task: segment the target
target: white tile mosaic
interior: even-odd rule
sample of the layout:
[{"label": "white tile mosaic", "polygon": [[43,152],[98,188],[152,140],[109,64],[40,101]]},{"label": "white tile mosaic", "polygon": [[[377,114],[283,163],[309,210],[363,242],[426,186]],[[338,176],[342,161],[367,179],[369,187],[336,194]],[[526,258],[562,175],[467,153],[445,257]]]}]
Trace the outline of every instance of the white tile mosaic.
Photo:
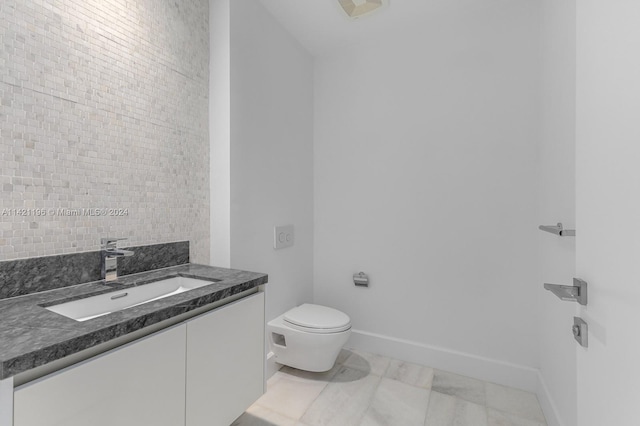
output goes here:
[{"label": "white tile mosaic", "polygon": [[129,237],[128,246],[185,240],[191,241],[192,262],[208,263],[209,257],[208,14],[208,0],[180,2],[159,0],[3,0],[0,9],[0,211],[0,260],[97,250],[102,236]]}]

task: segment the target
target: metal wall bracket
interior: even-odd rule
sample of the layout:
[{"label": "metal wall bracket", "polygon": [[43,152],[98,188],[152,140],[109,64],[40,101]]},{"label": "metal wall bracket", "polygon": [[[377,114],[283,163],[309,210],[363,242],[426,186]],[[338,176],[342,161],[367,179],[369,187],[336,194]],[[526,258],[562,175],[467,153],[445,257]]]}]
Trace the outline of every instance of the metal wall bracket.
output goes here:
[{"label": "metal wall bracket", "polygon": [[369,279],[368,275],[363,272],[359,272],[361,273],[354,274],[353,277],[354,284],[357,286],[368,287],[369,283]]},{"label": "metal wall bracket", "polygon": [[584,347],[588,347],[588,324],[583,320],[579,317],[574,317],[574,324],[572,327],[572,331],[575,339],[580,345]]},{"label": "metal wall bracket", "polygon": [[577,231],[573,230],[564,229],[563,224],[559,222],[556,226],[551,226],[541,225],[540,224],[539,229],[546,232],[552,233],[559,236],[575,236]]},{"label": "metal wall bracket", "polygon": [[580,279],[574,277],[572,286],[551,284],[545,283],[544,288],[550,291],[562,300],[567,301],[575,301],[582,305],[587,305],[587,283]]}]

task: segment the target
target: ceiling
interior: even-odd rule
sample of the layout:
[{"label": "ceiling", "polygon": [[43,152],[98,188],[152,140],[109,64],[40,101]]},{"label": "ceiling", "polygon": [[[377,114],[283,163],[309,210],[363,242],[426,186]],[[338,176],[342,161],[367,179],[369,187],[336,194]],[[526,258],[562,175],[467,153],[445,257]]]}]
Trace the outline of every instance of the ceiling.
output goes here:
[{"label": "ceiling", "polygon": [[438,22],[453,14],[467,14],[489,9],[504,8],[510,4],[528,2],[533,0],[390,0],[389,6],[357,19],[348,18],[336,0],[259,0],[281,24],[308,50],[316,56],[345,47],[373,41],[380,37],[402,31],[408,27],[427,26]]}]

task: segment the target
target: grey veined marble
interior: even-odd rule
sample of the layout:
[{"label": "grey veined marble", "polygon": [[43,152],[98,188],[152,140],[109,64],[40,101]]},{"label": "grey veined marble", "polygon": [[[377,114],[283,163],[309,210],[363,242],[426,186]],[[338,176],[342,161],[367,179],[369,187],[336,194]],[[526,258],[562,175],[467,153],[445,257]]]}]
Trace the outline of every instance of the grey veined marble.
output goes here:
[{"label": "grey veined marble", "polygon": [[[101,276],[101,255],[99,251],[32,258],[0,262],[0,299],[21,296],[34,293],[67,287],[100,280]],[[119,276],[132,274],[190,263],[189,241],[131,247],[127,248],[135,252],[132,257],[119,258],[118,263],[118,272]]]},{"label": "grey veined marble", "polygon": [[[268,279],[266,274],[192,264],[188,264],[124,277],[108,285],[101,281],[8,299],[0,300],[0,379],[7,378],[134,332],[267,283]],[[129,288],[176,275],[182,275],[207,280],[219,280],[206,286],[82,322],[76,321],[43,308],[57,302],[82,298],[105,292]]]},{"label": "grey veined marble", "polygon": [[151,245],[143,246],[129,247],[126,249],[134,252],[133,256],[120,258],[118,261],[118,275],[122,276],[163,268],[185,264],[189,263],[190,259],[189,244],[188,240],[181,242]]},{"label": "grey veined marble", "polygon": [[0,262],[0,299],[8,298],[80,284],[99,280],[101,277],[100,252],[86,252],[63,255],[42,257]]}]

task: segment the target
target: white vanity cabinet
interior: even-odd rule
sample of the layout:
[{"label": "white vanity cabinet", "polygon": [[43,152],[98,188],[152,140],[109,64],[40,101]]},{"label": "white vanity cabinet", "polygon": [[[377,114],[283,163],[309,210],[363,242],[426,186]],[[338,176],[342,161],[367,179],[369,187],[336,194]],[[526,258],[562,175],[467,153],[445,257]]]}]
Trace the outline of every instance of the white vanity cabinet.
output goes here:
[{"label": "white vanity cabinet", "polygon": [[[264,292],[258,292],[183,321],[178,324],[15,388],[13,395],[13,426],[228,426],[263,394],[264,386]],[[4,417],[0,416],[0,425],[4,426]]]},{"label": "white vanity cabinet", "polygon": [[186,326],[183,324],[147,337],[24,385],[14,391],[14,426],[140,426],[144,425],[165,426],[184,426],[185,390]]},{"label": "white vanity cabinet", "polygon": [[187,426],[228,426],[264,393],[264,293],[260,292],[195,318],[187,322],[187,361],[186,420]]}]

